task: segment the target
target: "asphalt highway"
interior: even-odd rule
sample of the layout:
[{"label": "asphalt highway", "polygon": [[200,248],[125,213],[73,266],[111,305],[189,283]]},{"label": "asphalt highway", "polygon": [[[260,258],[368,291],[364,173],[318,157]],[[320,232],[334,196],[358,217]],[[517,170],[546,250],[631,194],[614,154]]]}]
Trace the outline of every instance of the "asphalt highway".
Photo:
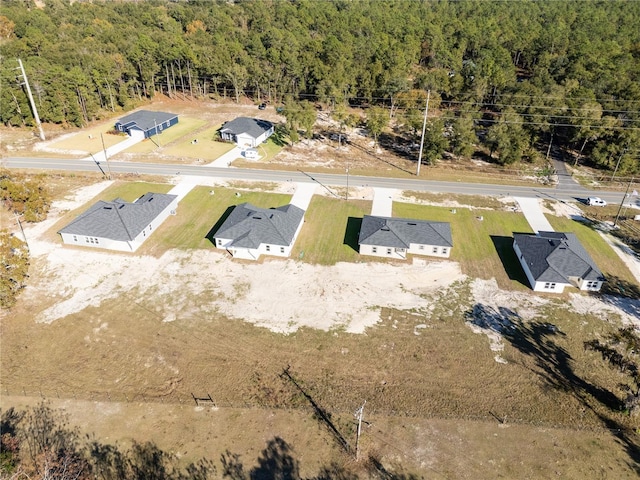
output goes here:
[{"label": "asphalt highway", "polygon": [[[279,171],[233,168],[222,168],[207,166],[162,164],[110,161],[109,166],[111,173],[135,173],[143,175],[154,175],[171,176],[182,175],[220,178],[234,180],[265,182],[316,182],[331,191],[331,187],[376,187],[439,193],[478,195],[535,197],[565,201],[585,200],[588,196],[598,196],[610,203],[620,203],[625,195],[621,192],[591,191],[582,187],[569,178],[562,178],[557,187],[498,185],[494,184],[427,180],[414,178],[394,178],[357,176],[344,174],[313,173],[300,170],[294,171]],[[48,158],[9,157],[1,159],[0,163],[4,168],[98,172],[106,174],[108,169],[106,163],[87,160]]]}]

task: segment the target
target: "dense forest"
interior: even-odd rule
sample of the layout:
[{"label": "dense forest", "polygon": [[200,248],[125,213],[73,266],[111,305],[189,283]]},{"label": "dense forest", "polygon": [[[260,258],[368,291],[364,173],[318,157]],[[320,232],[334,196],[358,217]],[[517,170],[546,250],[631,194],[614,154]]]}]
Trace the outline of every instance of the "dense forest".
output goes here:
[{"label": "dense forest", "polygon": [[626,174],[640,173],[640,1],[538,1],[282,0],[100,1],[4,0],[0,8],[0,82],[0,114],[3,125],[33,125],[33,119],[16,60],[24,62],[40,116],[46,122],[81,126],[110,112],[125,110],[157,94],[243,98],[279,104],[304,101],[317,102],[333,109],[348,105],[363,107],[378,115],[381,107],[406,120],[407,131],[416,131],[427,90],[431,91],[437,118],[430,123],[428,145],[448,137],[448,149],[457,156],[469,155],[468,138],[479,139],[506,164],[546,152],[549,144],[562,149],[569,158]]}]

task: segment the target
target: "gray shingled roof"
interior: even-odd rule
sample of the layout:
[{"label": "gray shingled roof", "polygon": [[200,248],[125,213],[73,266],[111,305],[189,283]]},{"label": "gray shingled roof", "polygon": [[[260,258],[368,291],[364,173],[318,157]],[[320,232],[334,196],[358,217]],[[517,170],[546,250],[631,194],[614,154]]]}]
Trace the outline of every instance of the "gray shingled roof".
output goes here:
[{"label": "gray shingled roof", "polygon": [[268,209],[256,207],[248,203],[244,203],[236,206],[216,233],[214,237],[234,240],[230,246],[245,248],[257,248],[261,244],[289,246],[293,240],[294,235],[304,216],[304,210],[291,204],[273,209]]},{"label": "gray shingled roof", "polygon": [[603,274],[590,256],[573,233],[549,232],[542,231],[537,234],[514,234],[514,238],[535,280],[547,282],[569,283],[569,277],[576,277],[588,280],[604,280]]},{"label": "gray shingled roof", "polygon": [[245,133],[248,134],[254,138],[257,138],[273,127],[271,122],[264,120],[246,117],[239,117],[224,124],[221,130],[221,133],[228,133],[234,135]]},{"label": "gray shingled roof", "polygon": [[99,201],[58,232],[62,233],[104,238],[120,241],[132,241],[177,197],[176,195],[153,193],[149,192],[132,203],[123,200],[118,198],[110,202],[104,201]]},{"label": "gray shingled roof", "polygon": [[127,128],[129,128],[134,125],[145,131],[152,129],[156,126],[172,119],[178,116],[178,114],[156,111],[139,110],[141,111],[134,112],[118,120],[118,123]]},{"label": "gray shingled roof", "polygon": [[437,222],[398,218],[371,216],[364,216],[359,235],[359,244],[401,248],[409,248],[411,243],[418,244],[453,247],[450,224],[446,222]]}]

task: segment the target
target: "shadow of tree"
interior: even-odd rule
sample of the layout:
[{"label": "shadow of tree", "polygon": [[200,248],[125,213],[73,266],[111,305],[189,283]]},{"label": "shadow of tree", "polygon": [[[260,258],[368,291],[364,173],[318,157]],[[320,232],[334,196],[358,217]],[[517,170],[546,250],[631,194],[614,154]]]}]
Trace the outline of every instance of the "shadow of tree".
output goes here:
[{"label": "shadow of tree", "polygon": [[517,350],[534,360],[535,364],[533,371],[541,377],[549,387],[574,395],[587,408],[594,412],[605,428],[608,429],[625,450],[629,458],[628,466],[640,474],[640,447],[636,434],[617,421],[594,409],[590,399],[594,399],[611,412],[620,412],[624,407],[624,402],[608,390],[587,381],[576,374],[572,365],[573,359],[567,350],[556,341],[565,336],[554,324],[539,322],[526,322],[515,312],[507,308],[501,307],[497,309],[483,304],[477,304],[465,313],[466,320],[480,327],[497,332]]},{"label": "shadow of tree", "polygon": [[617,276],[608,275],[600,291],[603,301],[620,309],[635,318],[640,318],[640,286],[622,279]]}]

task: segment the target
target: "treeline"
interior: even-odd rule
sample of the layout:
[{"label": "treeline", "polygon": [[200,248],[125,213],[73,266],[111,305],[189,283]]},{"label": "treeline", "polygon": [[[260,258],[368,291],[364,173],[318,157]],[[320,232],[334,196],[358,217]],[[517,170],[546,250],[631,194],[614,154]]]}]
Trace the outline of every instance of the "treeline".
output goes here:
[{"label": "treeline", "polygon": [[385,107],[393,112],[402,93],[429,89],[442,98],[441,107],[454,117],[487,130],[494,125],[493,148],[506,163],[519,158],[532,146],[543,152],[549,144],[569,149],[600,167],[613,168],[618,163],[620,174],[637,172],[640,139],[640,2],[616,1],[444,1],[376,0],[342,1],[286,0],[216,1],[72,2],[45,0],[46,7],[38,9],[32,0],[4,0],[0,9],[1,68],[0,117],[5,125],[31,125],[33,121],[26,96],[17,78],[15,58],[24,60],[41,118],[47,122],[83,125],[107,111],[125,110],[160,91],[169,95],[249,97],[281,104],[285,98],[319,102],[332,106],[344,104]]}]

